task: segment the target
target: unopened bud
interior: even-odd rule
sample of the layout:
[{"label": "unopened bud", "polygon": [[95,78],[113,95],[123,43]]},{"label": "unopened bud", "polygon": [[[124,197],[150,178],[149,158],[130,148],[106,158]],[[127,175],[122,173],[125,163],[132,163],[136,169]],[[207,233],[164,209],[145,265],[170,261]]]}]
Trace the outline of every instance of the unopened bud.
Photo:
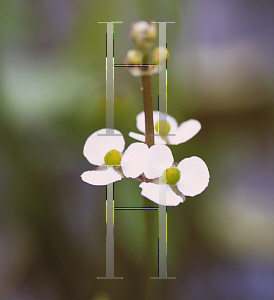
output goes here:
[{"label": "unopened bud", "polygon": [[141,64],[142,62],[142,58],[140,54],[137,50],[129,50],[127,53],[127,55],[125,59],[126,64]]},{"label": "unopened bud", "polygon": [[169,51],[164,47],[160,46],[162,47],[157,47],[153,50],[151,58],[151,63],[156,65],[165,63],[166,60],[169,60],[170,54],[169,56]]},{"label": "unopened bud", "polygon": [[145,21],[141,21],[134,23],[132,26],[131,33],[131,37],[133,42],[138,50],[144,51],[148,51],[151,48],[155,41],[158,35],[158,31],[157,26],[156,24],[150,24]]}]

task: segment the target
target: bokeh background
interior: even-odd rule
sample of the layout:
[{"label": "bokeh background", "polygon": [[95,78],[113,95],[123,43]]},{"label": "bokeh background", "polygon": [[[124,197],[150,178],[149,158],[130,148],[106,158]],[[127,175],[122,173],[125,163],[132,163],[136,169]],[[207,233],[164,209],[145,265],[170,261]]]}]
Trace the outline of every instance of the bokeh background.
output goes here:
[{"label": "bokeh background", "polygon": [[[0,300],[110,300],[114,299],[259,300],[270,300],[274,298],[274,201],[273,81],[274,73],[273,2],[266,0],[142,1],[11,0],[0,2],[0,235]],[[211,176],[209,187],[201,194],[176,207],[168,207],[168,276],[176,276],[176,280],[150,280],[149,276],[157,276],[157,213],[153,211],[115,211],[115,276],[123,276],[124,280],[96,280],[97,276],[105,276],[105,187],[94,187],[81,181],[80,174],[93,168],[82,154],[84,142],[91,133],[105,127],[105,68],[106,26],[97,21],[124,21],[115,26],[115,63],[122,63],[127,51],[134,48],[129,38],[130,23],[134,21],[176,21],[167,26],[167,44],[171,58],[168,67],[168,113],[176,118],[180,123],[190,118],[199,119],[203,129],[187,143],[171,147],[176,161],[194,155],[199,156],[207,163]],[[134,141],[128,135],[129,131],[136,131],[135,117],[142,109],[141,79],[130,76],[125,68],[115,68],[115,127],[124,134],[127,146]],[[115,183],[115,202],[117,206],[131,206],[153,205],[149,200],[142,199],[138,182],[127,179]],[[158,77],[153,75],[154,108],[157,108]]]}]

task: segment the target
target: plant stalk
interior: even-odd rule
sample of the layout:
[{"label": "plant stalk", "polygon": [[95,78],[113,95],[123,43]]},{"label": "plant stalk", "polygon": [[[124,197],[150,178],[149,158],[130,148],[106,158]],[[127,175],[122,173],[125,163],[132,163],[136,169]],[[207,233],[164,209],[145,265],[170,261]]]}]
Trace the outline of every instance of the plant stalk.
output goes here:
[{"label": "plant stalk", "polygon": [[[149,148],[154,145],[154,134],[153,111],[152,93],[151,84],[151,76],[147,75],[142,75],[142,83],[143,97],[145,120],[145,142]],[[152,276],[152,262],[151,264],[153,254],[156,255],[152,251],[153,229],[153,216],[147,211],[145,211],[146,215],[145,216],[145,225],[146,229],[145,238],[146,252],[145,250],[146,255],[145,262],[146,260],[145,267],[145,276]],[[147,277],[145,281],[146,281],[144,293],[144,299],[151,299],[153,293],[151,289],[151,283],[149,277]],[[147,52],[143,58],[143,64],[148,64],[148,57]],[[147,200],[144,196],[143,200],[144,206],[148,205],[147,204]]]},{"label": "plant stalk", "polygon": [[153,112],[152,94],[151,87],[151,76],[143,75],[145,76],[142,76],[143,99],[144,106],[145,122],[145,143],[150,147],[155,144],[154,143],[154,133]]}]

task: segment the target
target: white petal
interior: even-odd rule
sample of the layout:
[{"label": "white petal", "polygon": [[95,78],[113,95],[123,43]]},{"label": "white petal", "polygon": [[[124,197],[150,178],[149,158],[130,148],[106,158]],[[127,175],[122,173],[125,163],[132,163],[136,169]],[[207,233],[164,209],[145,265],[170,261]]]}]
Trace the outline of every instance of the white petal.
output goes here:
[{"label": "white petal", "polygon": [[194,196],[201,193],[208,185],[210,175],[207,166],[203,160],[199,157],[193,156],[194,157],[187,158],[183,160],[179,163],[177,167],[180,171],[181,176],[179,182],[177,183],[177,187],[184,195],[189,196]]},{"label": "white petal", "polygon": [[168,146],[162,145],[153,145],[153,146],[149,148],[148,162],[147,163],[144,170],[144,173],[147,178],[150,179],[156,178],[162,176],[163,172],[172,165],[174,161],[173,156],[171,151]]},{"label": "white petal", "polygon": [[140,113],[136,116],[136,125],[139,131],[143,132],[144,134],[145,132],[145,118],[144,111]]},{"label": "white petal", "polygon": [[131,137],[142,142],[145,142],[145,136],[141,134],[133,133],[135,132],[130,132],[129,135]]},{"label": "white petal", "polygon": [[124,149],[125,143],[123,136],[118,130],[114,130],[114,136],[108,135],[110,136],[105,136],[102,134],[106,134],[106,129],[102,129],[93,133],[87,140],[84,146],[84,152],[83,150],[84,155],[91,164],[98,165],[103,165],[104,163],[104,158],[107,153],[108,152],[113,149],[117,150],[121,153]]},{"label": "white petal", "polygon": [[[172,206],[176,206],[180,203],[184,201],[181,197],[175,194],[172,190],[169,185],[160,185],[152,183],[147,183],[143,182],[138,186],[143,189],[142,190],[141,195],[156,203],[161,205]],[[166,188],[166,197],[162,197],[162,191],[160,191],[164,188]],[[161,199],[160,196],[159,196],[161,193]]]},{"label": "white petal", "polygon": [[192,119],[182,123],[177,130],[175,134],[177,135],[173,136],[170,136],[169,140],[170,142],[170,144],[177,145],[181,143],[185,142],[190,139],[198,133],[201,128],[201,125],[199,121]]},{"label": "white petal", "polygon": [[121,164],[123,172],[126,177],[135,178],[142,174],[144,171],[145,166],[147,163],[149,149],[147,145],[143,143],[132,143],[127,149],[123,155]]},{"label": "white petal", "polygon": [[112,168],[108,168],[108,169],[101,171],[87,171],[82,174],[81,177],[83,181],[92,185],[99,185],[97,186],[106,185],[120,180],[123,178]]}]

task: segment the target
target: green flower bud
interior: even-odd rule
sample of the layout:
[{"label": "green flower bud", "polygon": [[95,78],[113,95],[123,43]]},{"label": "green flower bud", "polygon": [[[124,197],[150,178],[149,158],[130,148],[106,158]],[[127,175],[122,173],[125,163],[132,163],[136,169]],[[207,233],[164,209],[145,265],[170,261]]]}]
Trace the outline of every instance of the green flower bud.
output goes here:
[{"label": "green flower bud", "polygon": [[138,51],[136,50],[129,50],[127,53],[127,55],[125,61],[128,64],[141,64],[142,62],[142,57]]},{"label": "green flower bud", "polygon": [[131,38],[137,49],[143,51],[148,51],[152,46],[156,40],[158,36],[158,29],[156,24],[150,24],[145,21],[140,21],[138,22],[137,22],[132,25],[131,34]]},{"label": "green flower bud", "polygon": [[166,60],[169,60],[170,57],[169,52],[166,48],[161,46],[162,47],[157,47],[153,50],[151,58],[151,63],[156,65],[165,63]]}]

